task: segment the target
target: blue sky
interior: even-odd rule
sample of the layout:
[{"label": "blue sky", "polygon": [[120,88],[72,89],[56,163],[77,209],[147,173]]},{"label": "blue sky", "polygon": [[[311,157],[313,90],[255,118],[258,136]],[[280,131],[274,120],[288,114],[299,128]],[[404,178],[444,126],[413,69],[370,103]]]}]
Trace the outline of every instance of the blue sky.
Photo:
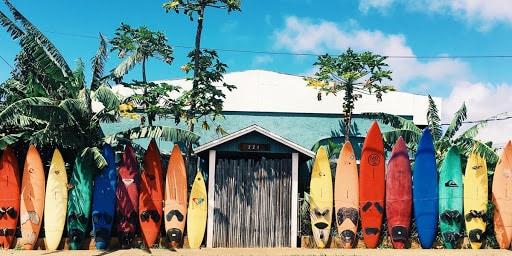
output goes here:
[{"label": "blue sky", "polygon": [[[339,53],[349,47],[359,50],[368,50],[387,55],[429,56],[502,55],[512,54],[512,2],[496,0],[456,0],[452,1],[430,0],[278,0],[270,1],[242,0],[242,12],[228,15],[222,11],[210,10],[207,14],[203,40],[203,47],[244,50],[301,53]],[[194,37],[194,24],[184,16],[165,12],[161,7],[162,1],[137,1],[99,0],[81,1],[53,0],[44,2],[12,0],[19,10],[43,31],[57,46],[70,63],[81,57],[86,63],[95,53],[98,43],[94,37],[100,32],[110,38],[121,22],[136,26],[146,25],[151,29],[164,32],[172,45],[192,46]],[[444,97],[443,116],[447,118],[465,100],[470,109],[470,119],[484,118],[510,109],[510,104],[496,104],[497,101],[512,101],[511,71],[512,59],[388,59],[394,74],[393,85],[403,91]],[[294,74],[310,74],[315,57],[283,55],[237,53],[220,51],[220,56],[229,66],[230,71],[253,69],[265,69]],[[175,48],[175,62],[170,66],[153,60],[149,65],[148,77],[155,80],[183,77],[179,67],[187,61],[185,57],[189,49]],[[0,32],[0,55],[12,64],[18,48],[2,28]],[[0,82],[8,78],[10,68],[0,60]],[[109,58],[108,69],[113,68],[120,60],[113,54]],[[139,70],[135,69],[128,78],[140,79]],[[0,10],[7,14],[6,5],[0,4]]]}]

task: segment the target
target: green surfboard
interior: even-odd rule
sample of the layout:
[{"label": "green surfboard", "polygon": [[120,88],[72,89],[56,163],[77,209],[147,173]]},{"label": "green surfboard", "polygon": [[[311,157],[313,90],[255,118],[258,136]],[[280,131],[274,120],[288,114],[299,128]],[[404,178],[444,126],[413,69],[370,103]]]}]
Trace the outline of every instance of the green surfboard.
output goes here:
[{"label": "green surfboard", "polygon": [[91,212],[91,203],[93,184],[93,180],[95,173],[95,169],[92,161],[88,161],[79,155],[75,160],[75,162],[70,181],[70,185],[68,197],[67,220],[67,229],[69,240],[69,245],[70,249],[75,250],[80,249],[86,236],[88,229],[89,220]]},{"label": "green surfboard", "polygon": [[462,171],[460,154],[456,147],[450,147],[440,168],[439,185],[439,209],[440,227],[442,238],[445,248],[458,248],[460,245],[464,235],[462,229],[464,221],[463,216],[463,192]]}]

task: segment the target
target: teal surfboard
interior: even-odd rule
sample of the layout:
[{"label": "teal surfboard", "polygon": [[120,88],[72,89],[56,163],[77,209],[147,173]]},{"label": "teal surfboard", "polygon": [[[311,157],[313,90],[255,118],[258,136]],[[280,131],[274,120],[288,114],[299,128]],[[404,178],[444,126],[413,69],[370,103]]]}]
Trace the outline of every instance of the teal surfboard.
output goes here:
[{"label": "teal surfboard", "polygon": [[93,163],[90,159],[84,158],[79,155],[75,160],[75,162],[70,181],[70,185],[68,197],[67,220],[67,229],[69,240],[69,245],[70,249],[75,250],[80,249],[82,246],[87,234],[91,211],[91,200],[92,196],[93,180],[96,170]]},{"label": "teal surfboard", "polygon": [[460,247],[464,235],[462,231],[464,219],[463,218],[463,193],[462,170],[460,154],[456,147],[450,147],[444,159],[440,169],[439,184],[439,212],[440,228],[444,246],[450,249]]}]

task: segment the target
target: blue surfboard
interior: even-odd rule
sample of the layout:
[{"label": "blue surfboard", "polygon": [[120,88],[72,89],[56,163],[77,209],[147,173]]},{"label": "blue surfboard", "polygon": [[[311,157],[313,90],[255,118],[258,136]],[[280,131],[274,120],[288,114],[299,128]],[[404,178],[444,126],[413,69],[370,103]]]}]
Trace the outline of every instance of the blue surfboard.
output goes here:
[{"label": "blue surfboard", "polygon": [[435,151],[434,148],[432,135],[429,129],[425,127],[419,142],[415,158],[415,162],[413,172],[413,194],[414,214],[420,242],[422,248],[431,248],[435,240],[437,234],[438,218],[438,175],[436,167]]},{"label": "blue surfboard", "polygon": [[111,232],[113,224],[116,202],[116,196],[115,192],[117,183],[117,173],[115,159],[115,154],[111,146],[105,143],[102,150],[102,153],[108,164],[96,177],[94,182],[93,199],[92,211],[93,229],[93,234],[95,238],[96,248],[102,250],[108,249],[111,236]]}]

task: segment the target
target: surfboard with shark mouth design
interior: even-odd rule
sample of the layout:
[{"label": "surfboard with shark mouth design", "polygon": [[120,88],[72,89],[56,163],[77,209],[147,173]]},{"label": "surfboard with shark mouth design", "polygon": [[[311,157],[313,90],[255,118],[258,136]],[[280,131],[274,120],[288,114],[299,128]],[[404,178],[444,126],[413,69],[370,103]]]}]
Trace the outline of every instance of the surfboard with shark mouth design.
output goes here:
[{"label": "surfboard with shark mouth design", "polygon": [[321,248],[325,248],[329,239],[331,226],[333,203],[333,197],[332,176],[328,156],[326,149],[323,146],[318,149],[313,165],[310,184],[310,215],[313,234],[317,247]]}]

